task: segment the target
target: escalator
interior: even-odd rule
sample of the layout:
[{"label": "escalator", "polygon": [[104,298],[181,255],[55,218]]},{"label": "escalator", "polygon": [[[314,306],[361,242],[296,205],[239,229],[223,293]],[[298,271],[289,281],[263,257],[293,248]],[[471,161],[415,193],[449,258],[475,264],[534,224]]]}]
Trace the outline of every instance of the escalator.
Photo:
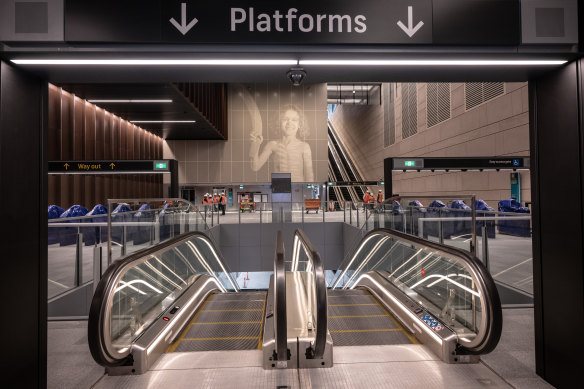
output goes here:
[{"label": "escalator", "polygon": [[[329,119],[328,126],[329,164],[331,167],[335,177],[335,181],[363,181],[363,177],[360,175],[345,149],[338,138],[332,122]],[[344,199],[347,201],[359,202],[363,197],[366,187],[355,186],[357,187],[345,187],[345,193],[350,196]]]},{"label": "escalator", "polygon": [[502,331],[502,314],[500,301],[493,279],[479,260],[465,251],[445,246],[392,230],[378,229],[366,234],[353,252],[346,258],[332,283],[333,288],[329,293],[329,325],[335,346],[344,345],[403,344],[419,342],[426,345],[446,363],[464,363],[477,362],[480,355],[488,353],[496,347]]},{"label": "escalator", "polygon": [[241,292],[212,241],[203,233],[191,232],[118,260],[109,267],[99,283],[92,302],[88,326],[88,339],[92,356],[110,375],[143,374],[165,353],[181,352],[181,359],[193,352],[229,352],[233,350],[259,350],[264,369],[325,368],[333,366],[333,346],[360,346],[422,344],[448,363],[472,363],[495,348],[501,335],[502,321],[501,305],[493,280],[479,261],[466,252],[391,230],[379,229],[369,232],[346,258],[328,290],[321,258],[305,233],[299,229],[294,234],[291,258],[286,258],[281,231],[277,233],[274,268],[268,291]]},{"label": "escalator", "polygon": [[326,284],[321,259],[309,243],[304,243],[302,232],[296,239],[292,260],[285,261],[282,234],[278,231],[274,261],[274,271],[268,291],[243,292],[239,290],[220,253],[208,237],[200,232],[190,232],[150,248],[139,251],[114,262],[106,271],[97,288],[91,304],[88,326],[88,340],[91,353],[95,361],[106,368],[108,375],[144,374],[165,353],[181,353],[261,349],[265,369],[332,366],[332,340],[327,329],[326,310]]}]

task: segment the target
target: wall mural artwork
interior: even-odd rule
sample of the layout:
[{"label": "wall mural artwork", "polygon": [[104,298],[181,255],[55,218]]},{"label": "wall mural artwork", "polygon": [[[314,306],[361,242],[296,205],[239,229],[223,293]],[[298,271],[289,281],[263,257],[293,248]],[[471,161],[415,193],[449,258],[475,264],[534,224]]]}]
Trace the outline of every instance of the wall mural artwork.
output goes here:
[{"label": "wall mural artwork", "polygon": [[[243,173],[247,181],[269,181],[270,173],[291,173],[292,182],[304,182],[327,181],[327,159],[326,86],[322,84],[298,87],[282,84],[234,84],[230,91],[230,123],[231,127],[230,138],[237,142],[238,138],[242,137],[245,160]],[[254,173],[257,178],[253,179]]]}]

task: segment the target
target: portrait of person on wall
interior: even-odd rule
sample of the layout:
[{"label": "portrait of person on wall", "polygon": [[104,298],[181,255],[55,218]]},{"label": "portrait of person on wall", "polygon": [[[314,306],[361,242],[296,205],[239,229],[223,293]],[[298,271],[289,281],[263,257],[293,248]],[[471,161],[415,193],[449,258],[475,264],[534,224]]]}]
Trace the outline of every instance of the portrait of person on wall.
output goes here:
[{"label": "portrait of person on wall", "polygon": [[251,130],[250,135],[250,143],[249,156],[251,160],[251,167],[254,172],[260,170],[271,156],[272,172],[282,172],[291,173],[291,182],[314,182],[314,175],[311,146],[303,140],[309,136],[309,129],[304,118],[303,112],[297,107],[293,105],[287,105],[280,108],[277,128],[271,129],[270,138],[278,140],[271,140],[264,144],[264,138],[261,130]]}]

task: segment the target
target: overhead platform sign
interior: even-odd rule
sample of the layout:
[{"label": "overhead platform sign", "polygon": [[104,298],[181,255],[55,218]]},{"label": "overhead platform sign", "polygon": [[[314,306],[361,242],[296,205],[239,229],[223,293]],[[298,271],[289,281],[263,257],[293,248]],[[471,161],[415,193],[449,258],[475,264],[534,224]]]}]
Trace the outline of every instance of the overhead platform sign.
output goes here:
[{"label": "overhead platform sign", "polygon": [[578,0],[340,0],[323,2],[304,0],[241,0],[219,1],[183,0],[57,0],[32,2],[19,0],[1,0],[0,5],[0,42],[66,42],[78,44],[191,44],[195,43],[216,44],[346,44],[512,46],[523,44],[578,44]]},{"label": "overhead platform sign", "polygon": [[171,173],[171,160],[91,160],[89,161],[50,161],[48,167],[48,174],[140,174]]},{"label": "overhead platform sign", "polygon": [[519,169],[529,169],[530,165],[530,161],[529,157],[487,157],[465,158],[421,158],[417,157],[407,158],[391,158],[392,164],[392,170],[412,171],[431,170],[491,170],[510,169],[514,170]]},{"label": "overhead platform sign", "polygon": [[71,42],[154,43],[238,43],[255,44],[259,43],[328,44],[396,44],[401,45],[454,44],[517,45],[520,41],[520,10],[518,0],[406,0],[341,0],[322,2],[303,0],[289,1],[248,0],[212,2],[196,0],[105,0],[99,1],[77,0],[65,2],[65,40]]}]

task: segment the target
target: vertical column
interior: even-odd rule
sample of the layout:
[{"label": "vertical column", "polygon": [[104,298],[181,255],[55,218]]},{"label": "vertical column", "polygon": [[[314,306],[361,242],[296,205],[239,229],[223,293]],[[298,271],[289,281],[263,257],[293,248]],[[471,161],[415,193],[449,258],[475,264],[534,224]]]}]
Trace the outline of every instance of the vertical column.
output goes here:
[{"label": "vertical column", "polygon": [[[3,381],[10,386],[29,387],[46,387],[47,301],[47,131],[48,84],[0,61],[0,152],[0,203],[5,205],[3,212],[4,223],[8,223],[0,236],[0,244],[3,261],[0,286],[0,295],[4,296],[3,305],[4,311],[17,313],[17,320],[2,327],[4,334],[2,343],[5,350],[10,350],[10,357],[2,360]],[[14,336],[15,331],[26,336]]]},{"label": "vertical column", "polygon": [[[574,62],[529,83],[530,103],[530,140],[533,220],[533,263],[535,306],[536,372],[555,387],[570,387],[581,380],[580,374],[583,366],[582,359],[574,357],[574,350],[584,349],[584,333],[581,326],[584,321],[584,286],[583,245],[584,205],[583,190],[584,175],[583,130],[584,104],[582,60]],[[559,198],[566,199],[566,206],[558,206]]]}]

